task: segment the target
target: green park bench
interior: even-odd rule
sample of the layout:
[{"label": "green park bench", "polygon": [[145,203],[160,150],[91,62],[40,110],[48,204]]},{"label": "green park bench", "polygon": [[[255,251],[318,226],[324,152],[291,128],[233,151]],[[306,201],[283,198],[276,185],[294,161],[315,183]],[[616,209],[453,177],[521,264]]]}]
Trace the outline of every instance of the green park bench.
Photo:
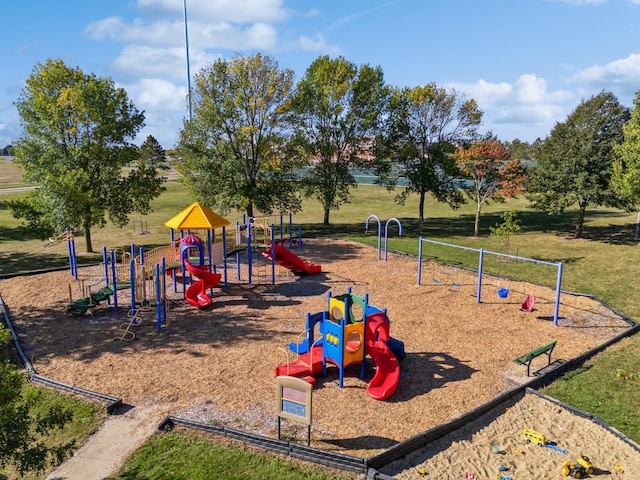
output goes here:
[{"label": "green park bench", "polygon": [[525,354],[513,360],[513,362],[519,365],[527,365],[527,376],[530,376],[530,366],[533,359],[543,354],[546,354],[548,358],[548,366],[551,362],[551,355],[553,350],[557,343],[557,340],[545,345],[537,348],[532,351]]}]

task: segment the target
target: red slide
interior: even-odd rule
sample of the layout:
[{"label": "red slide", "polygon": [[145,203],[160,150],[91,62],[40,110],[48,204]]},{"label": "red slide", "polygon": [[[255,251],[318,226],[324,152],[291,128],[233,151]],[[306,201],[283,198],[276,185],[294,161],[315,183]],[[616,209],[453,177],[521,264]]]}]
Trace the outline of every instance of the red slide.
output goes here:
[{"label": "red slide", "polygon": [[195,266],[191,264],[185,259],[184,264],[186,268],[192,276],[199,279],[189,286],[185,293],[185,298],[188,303],[199,308],[204,308],[210,306],[213,302],[212,298],[206,293],[208,289],[217,285],[221,279],[221,274],[209,272],[206,265]]},{"label": "red slide", "polygon": [[373,398],[377,400],[384,400],[390,397],[395,391],[399,382],[400,372],[400,367],[397,358],[389,348],[386,342],[390,339],[389,330],[389,325],[384,312],[380,312],[369,315],[366,319],[366,352],[372,359],[377,368],[374,376],[367,387],[367,393]]},{"label": "red slide", "polygon": [[321,266],[310,262],[305,261],[287,249],[277,244],[276,244],[274,249],[270,246],[262,251],[263,255],[270,260],[272,259],[272,251],[275,251],[275,262],[299,274],[312,274],[321,272]]}]

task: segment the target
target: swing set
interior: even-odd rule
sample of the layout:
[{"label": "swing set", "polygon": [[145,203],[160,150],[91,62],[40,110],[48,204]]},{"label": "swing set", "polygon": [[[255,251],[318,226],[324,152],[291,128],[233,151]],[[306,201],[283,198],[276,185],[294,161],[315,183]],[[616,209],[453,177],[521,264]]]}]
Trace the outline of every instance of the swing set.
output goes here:
[{"label": "swing set", "polygon": [[[418,261],[417,284],[422,285],[422,263],[424,251],[424,245],[436,245],[464,250],[478,253],[477,283],[476,294],[476,302],[481,304],[482,298],[484,256],[490,255],[505,259],[510,259],[525,262],[556,267],[557,269],[555,292],[555,299],[553,317],[553,324],[557,327],[558,321],[562,279],[563,265],[562,261],[557,263],[489,251],[484,249],[478,249],[436,241],[420,237],[418,249]],[[530,312],[535,309],[535,296],[530,294],[526,298],[521,306],[521,311]],[[500,298],[507,298],[510,292],[508,285],[504,287],[499,286],[497,293]],[[435,281],[440,279],[433,278],[434,283],[442,283]]]}]

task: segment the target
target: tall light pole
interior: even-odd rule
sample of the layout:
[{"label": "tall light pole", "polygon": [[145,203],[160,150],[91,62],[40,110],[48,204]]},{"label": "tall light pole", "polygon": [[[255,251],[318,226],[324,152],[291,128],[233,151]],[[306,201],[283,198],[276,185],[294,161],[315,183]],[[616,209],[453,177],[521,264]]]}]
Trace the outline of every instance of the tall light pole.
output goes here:
[{"label": "tall light pole", "polygon": [[187,96],[189,113],[189,121],[193,120],[192,119],[192,109],[191,86],[190,64],[189,55],[188,30],[187,13],[187,9],[186,0],[183,0],[184,25],[185,35],[186,58],[187,76],[187,82],[188,92]]}]

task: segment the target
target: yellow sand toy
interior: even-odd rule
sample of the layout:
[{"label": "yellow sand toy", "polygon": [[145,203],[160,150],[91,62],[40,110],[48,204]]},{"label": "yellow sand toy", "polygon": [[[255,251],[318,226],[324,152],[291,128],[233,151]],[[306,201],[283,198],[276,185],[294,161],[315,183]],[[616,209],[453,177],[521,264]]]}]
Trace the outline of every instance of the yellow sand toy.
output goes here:
[{"label": "yellow sand toy", "polygon": [[570,462],[564,462],[562,468],[561,472],[563,476],[570,476],[574,478],[581,478],[587,474],[591,475],[594,471],[593,465],[587,456],[582,456],[577,459],[576,465]]}]

